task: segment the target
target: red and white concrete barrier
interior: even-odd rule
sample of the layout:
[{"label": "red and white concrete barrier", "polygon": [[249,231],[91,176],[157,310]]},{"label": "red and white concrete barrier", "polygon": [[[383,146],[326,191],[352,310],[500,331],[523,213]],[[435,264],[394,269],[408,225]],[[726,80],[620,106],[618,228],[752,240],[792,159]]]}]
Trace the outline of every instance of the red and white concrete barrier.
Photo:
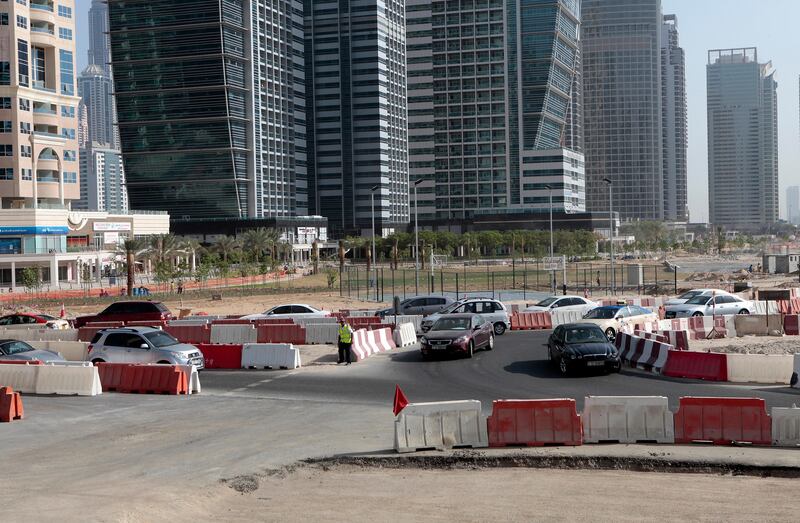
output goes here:
[{"label": "red and white concrete barrier", "polygon": [[627,363],[632,367],[641,369],[649,372],[660,373],[663,368],[666,364],[668,356],[668,351],[675,348],[670,345],[658,342],[658,341],[641,338],[620,332],[615,339],[615,343],[620,353],[620,357],[623,362]]},{"label": "red and white concrete barrier", "polygon": [[396,345],[393,339],[391,327],[382,329],[372,330],[360,329],[354,332],[352,348],[352,353],[356,361],[360,361],[380,352],[386,352],[395,349]]}]

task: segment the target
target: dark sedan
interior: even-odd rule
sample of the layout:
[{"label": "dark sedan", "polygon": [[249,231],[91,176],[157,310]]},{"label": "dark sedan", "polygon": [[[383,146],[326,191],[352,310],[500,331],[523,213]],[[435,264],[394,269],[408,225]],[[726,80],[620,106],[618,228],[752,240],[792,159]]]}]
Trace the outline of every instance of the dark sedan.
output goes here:
[{"label": "dark sedan", "polygon": [[619,372],[621,368],[620,358],[616,347],[610,342],[601,328],[592,324],[566,324],[556,327],[548,340],[548,352],[549,360],[557,365],[562,375],[566,375],[576,370],[597,370],[607,372]]},{"label": "dark sedan", "polygon": [[494,349],[494,337],[493,324],[478,314],[449,314],[437,320],[420,340],[421,350],[424,359],[436,355],[461,355],[471,358],[476,350],[481,349],[490,350]]}]

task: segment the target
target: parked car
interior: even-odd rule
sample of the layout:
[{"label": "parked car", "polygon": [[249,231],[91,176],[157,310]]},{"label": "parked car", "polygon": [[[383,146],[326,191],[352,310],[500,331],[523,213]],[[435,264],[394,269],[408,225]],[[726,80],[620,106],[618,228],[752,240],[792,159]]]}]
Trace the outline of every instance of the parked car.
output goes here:
[{"label": "parked car", "polygon": [[241,319],[260,319],[279,318],[283,317],[288,318],[301,318],[324,317],[331,315],[329,311],[318,309],[310,305],[304,304],[284,304],[273,307],[262,313],[243,316]]},{"label": "parked car", "polygon": [[665,319],[717,315],[750,314],[753,309],[753,302],[741,298],[735,295],[724,293],[726,294],[708,295],[699,295],[689,299],[685,304],[671,305],[665,307]]},{"label": "parked car", "polygon": [[550,312],[555,310],[576,311],[584,313],[598,306],[595,302],[579,296],[550,296],[534,305],[527,307],[524,311],[531,312]]},{"label": "parked car", "polygon": [[731,294],[726,291],[717,289],[693,289],[682,294],[676,298],[672,298],[663,305],[667,306],[684,304],[689,300],[698,296],[711,296],[712,294],[721,295]]},{"label": "parked car", "polygon": [[639,306],[631,305],[614,305],[612,306],[602,306],[591,310],[584,315],[581,323],[586,323],[593,324],[601,328],[609,340],[613,340],[623,325],[631,325],[640,324],[648,321],[653,322],[658,321],[660,317],[652,311]]},{"label": "parked car", "polygon": [[0,360],[36,361],[49,362],[65,361],[63,357],[52,351],[36,349],[24,341],[14,340],[0,340]]},{"label": "parked car", "polygon": [[69,321],[44,314],[22,313],[18,313],[0,317],[0,328],[29,327],[34,327],[36,326],[44,328],[61,329],[68,329],[70,326]]},{"label": "parked car", "polygon": [[486,298],[469,298],[454,303],[439,312],[426,317],[421,324],[421,331],[427,332],[435,322],[445,315],[469,313],[479,314],[493,324],[493,328],[495,335],[500,335],[504,334],[506,330],[510,328],[510,319],[506,308],[500,301]]},{"label": "parked car", "polygon": [[143,301],[119,301],[110,305],[104,310],[97,315],[81,316],[76,318],[74,324],[77,329],[88,323],[121,321],[125,322],[132,321],[151,321],[155,324],[172,319],[172,315],[168,308],[163,304],[159,302]]},{"label": "parked car", "polygon": [[[399,315],[421,315],[425,316],[436,313],[455,302],[453,299],[445,296],[437,296],[431,295],[429,296],[416,296],[408,298],[400,302],[400,307],[397,313]],[[395,314],[394,306],[377,312],[376,315],[382,318]]]},{"label": "parked car", "polygon": [[150,327],[108,328],[97,332],[89,345],[88,360],[94,363],[106,362],[111,363],[163,363],[177,365],[193,364],[199,370],[204,369],[204,358],[201,352],[193,345],[182,343],[169,334],[161,330]]},{"label": "parked car", "polygon": [[572,323],[558,326],[550,336],[547,343],[548,349],[548,360],[557,365],[562,375],[566,375],[579,369],[590,370],[596,369],[606,372],[620,372],[621,364],[617,349],[610,341],[602,329],[596,325],[588,323]]},{"label": "parked car", "polygon": [[419,340],[423,358],[441,354],[459,354],[471,358],[476,350],[481,349],[490,350],[494,349],[494,331],[493,324],[481,315],[469,313],[465,314],[451,314],[445,315],[438,319]]}]

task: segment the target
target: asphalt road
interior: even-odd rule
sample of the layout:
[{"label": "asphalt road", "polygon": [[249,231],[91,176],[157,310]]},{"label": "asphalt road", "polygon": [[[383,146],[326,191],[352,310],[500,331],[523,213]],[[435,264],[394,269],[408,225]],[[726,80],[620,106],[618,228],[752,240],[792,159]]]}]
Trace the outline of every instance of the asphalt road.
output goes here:
[{"label": "asphalt road", "polygon": [[800,401],[800,391],[784,386],[739,385],[667,378],[632,370],[623,370],[620,374],[602,375],[586,374],[564,377],[547,360],[546,341],[550,331],[516,331],[497,337],[495,351],[480,351],[471,359],[450,359],[423,361],[418,350],[410,349],[379,355],[348,367],[326,368],[327,372],[315,372],[304,369],[282,379],[259,381],[245,371],[209,371],[202,374],[203,391],[213,394],[235,391],[239,394],[261,396],[273,398],[333,401],[361,404],[389,405],[397,383],[412,402],[469,399],[481,400],[485,410],[491,410],[491,401],[497,399],[576,398],[580,409],[586,395],[605,395],[668,396],[671,406],[677,407],[680,396],[739,396],[764,398],[770,406],[789,406]]}]

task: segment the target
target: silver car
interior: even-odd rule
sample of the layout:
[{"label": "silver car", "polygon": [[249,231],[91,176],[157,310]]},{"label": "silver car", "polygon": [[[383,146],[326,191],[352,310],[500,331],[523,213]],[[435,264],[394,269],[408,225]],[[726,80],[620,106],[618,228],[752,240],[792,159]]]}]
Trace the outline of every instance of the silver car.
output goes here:
[{"label": "silver car", "polygon": [[5,360],[28,361],[40,361],[44,363],[53,362],[61,362],[66,360],[58,354],[47,350],[36,349],[23,341],[15,340],[0,340],[0,361]]},{"label": "silver car", "polygon": [[[397,315],[427,315],[437,313],[455,301],[451,298],[444,296],[429,295],[427,296],[416,296],[408,298],[400,302],[400,307]],[[382,318],[395,314],[394,308],[392,307],[377,312],[376,315]]]},{"label": "silver car", "polygon": [[467,313],[479,314],[487,321],[492,323],[495,335],[502,335],[508,329],[510,329],[510,319],[506,308],[500,301],[487,298],[468,298],[454,303],[437,313],[426,317],[421,324],[421,331],[428,332],[433,324],[444,315]]},{"label": "silver car", "polygon": [[204,357],[197,347],[189,344],[183,344],[167,333],[151,327],[131,327],[125,328],[104,329],[96,334],[89,346],[88,360],[94,363],[104,362],[113,363],[161,363],[177,365],[193,365],[199,370],[204,369]]},{"label": "silver car", "polygon": [[736,296],[728,293],[714,296],[708,295],[699,295],[689,299],[685,304],[671,305],[665,306],[665,318],[669,319],[676,318],[721,315],[750,314],[753,310],[753,303]]}]

